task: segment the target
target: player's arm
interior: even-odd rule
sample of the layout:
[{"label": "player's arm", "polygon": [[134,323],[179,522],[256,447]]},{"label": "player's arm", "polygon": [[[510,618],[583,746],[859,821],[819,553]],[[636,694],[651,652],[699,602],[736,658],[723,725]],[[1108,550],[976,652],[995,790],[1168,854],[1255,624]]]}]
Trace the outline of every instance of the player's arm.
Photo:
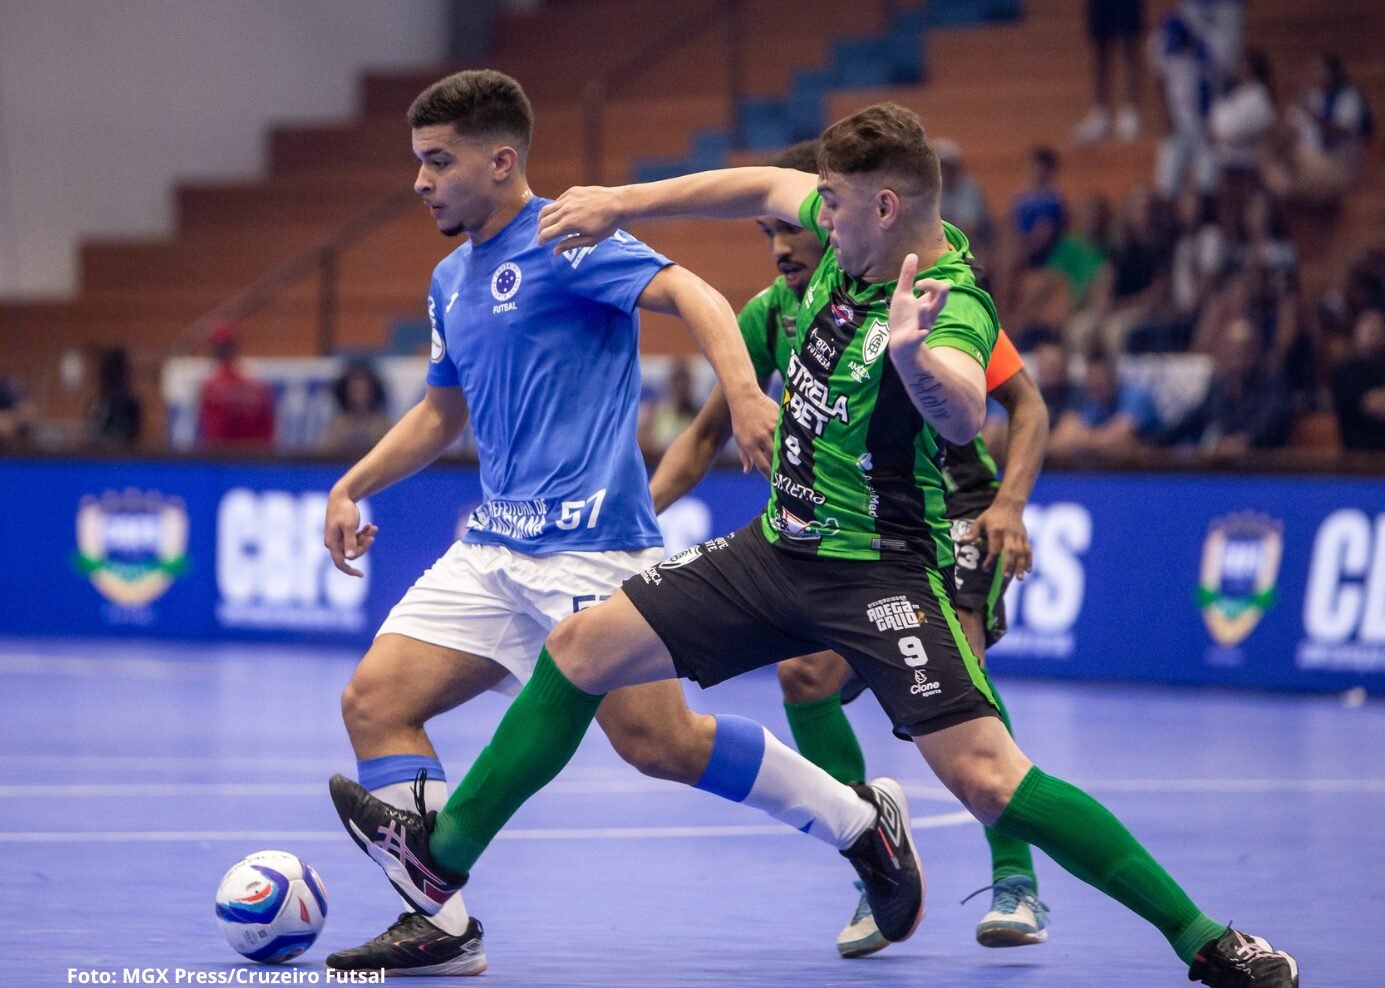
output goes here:
[{"label": "player's arm", "polygon": [[987,546],[986,566],[990,566],[995,556],[1002,555],[1005,575],[1021,577],[1032,568],[1032,551],[1023,522],[1023,511],[1031,494],[1042,464],[1048,437],[1049,423],[1047,408],[1037,387],[1023,367],[989,393],[1006,409],[1009,417],[1009,436],[1004,476],[991,506],[976,519],[966,541],[984,538]]},{"label": "player's arm", "polygon": [[719,383],[692,423],[679,434],[667,448],[650,481],[650,490],[656,513],[660,513],[692,489],[709,471],[718,453],[733,433],[730,409]]},{"label": "player's arm", "polygon": [[348,560],[358,558],[370,548],[378,528],[372,524],[361,528],[357,502],[413,474],[433,462],[458,437],[467,422],[468,411],[461,388],[428,385],[422,401],[411,409],[332,487],[327,504],[324,540],[336,568],[351,575],[362,576],[361,572],[350,565]]},{"label": "player's arm", "polygon": [[673,265],[664,268],[652,278],[639,297],[638,304],[641,308],[676,316],[682,320],[713,367],[726,400],[743,467],[748,471],[753,468],[768,476],[777,421],[777,405],[761,391],[732,308],[723,296],[695,274],[680,266]]},{"label": "player's arm", "polygon": [[910,253],[905,259],[890,307],[888,352],[914,406],[945,440],[958,444],[970,442],[982,428],[985,412],[985,376],[983,367],[970,355],[952,346],[926,347],[925,341],[946,304],[951,285],[945,281],[927,278],[915,284],[918,256]]},{"label": "player's arm", "polygon": [[538,238],[540,243],[560,241],[556,249],[566,250],[597,244],[627,224],[641,219],[692,217],[731,219],[771,216],[801,226],[800,207],[816,187],[817,177],[802,171],[769,167],[744,167],[703,172],[652,183],[613,187],[573,187],[543,208],[539,215]]}]

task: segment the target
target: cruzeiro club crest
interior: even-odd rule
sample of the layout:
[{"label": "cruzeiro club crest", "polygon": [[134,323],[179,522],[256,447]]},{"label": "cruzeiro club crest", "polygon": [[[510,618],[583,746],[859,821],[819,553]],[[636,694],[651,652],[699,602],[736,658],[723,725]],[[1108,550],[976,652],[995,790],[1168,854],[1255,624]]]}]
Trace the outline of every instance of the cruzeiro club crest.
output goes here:
[{"label": "cruzeiro club crest", "polygon": [[77,567],[106,599],[126,609],[146,606],[161,597],[185,568],[189,528],[187,511],[181,499],[130,489],[122,493],[107,491],[99,498],[92,496],[83,497],[76,517]]},{"label": "cruzeiro club crest", "polygon": [[1213,520],[1203,547],[1198,599],[1209,634],[1222,646],[1236,646],[1248,637],[1275,600],[1277,579],[1283,552],[1283,525],[1281,521],[1253,512],[1242,512]]}]

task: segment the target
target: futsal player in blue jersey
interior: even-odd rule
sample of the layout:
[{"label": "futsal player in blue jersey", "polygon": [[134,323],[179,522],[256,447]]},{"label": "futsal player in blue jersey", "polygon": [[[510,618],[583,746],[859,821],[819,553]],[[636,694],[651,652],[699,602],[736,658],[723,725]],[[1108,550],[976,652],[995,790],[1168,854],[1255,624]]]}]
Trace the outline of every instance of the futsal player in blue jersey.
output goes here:
[{"label": "futsal player in blue jersey", "polygon": [[[350,562],[372,547],[377,528],[362,525],[356,502],[424,468],[453,442],[470,416],[478,444],[484,500],[469,518],[466,534],[415,583],[386,619],[342,696],[343,715],[358,761],[358,782],[336,777],[332,792],[376,796],[398,815],[370,833],[349,826],[352,838],[381,865],[411,908],[374,941],[329,956],[328,968],[410,974],[476,975],[486,968],[481,929],[452,883],[399,850],[447,799],[442,767],[423,727],[428,720],[490,689],[513,694],[529,680],[544,640],[562,618],[610,596],[624,580],[661,561],[660,537],[636,440],[639,383],[638,307],[680,316],[710,361],[728,401],[744,466],[767,470],[777,406],[762,394],[728,302],[703,282],[623,231],[584,248],[557,255],[537,241],[538,214],[545,201],[532,195],[524,176],[533,113],[518,83],[498,72],[470,70],[445,78],[420,94],[408,112],[419,168],[415,186],[443,234],[469,239],[436,267],[428,297],[434,335],[425,397],[331,490],[324,537],[338,568],[359,575]],[[786,747],[753,721],[693,713],[675,682],[667,681],[612,692],[596,716],[620,756],[648,775],[680,781],[753,806],[842,850],[876,894],[872,907],[896,918],[895,939],[911,934],[923,912],[922,878],[911,843],[903,792],[891,779],[849,788]],[[567,730],[546,722],[535,731]]]}]

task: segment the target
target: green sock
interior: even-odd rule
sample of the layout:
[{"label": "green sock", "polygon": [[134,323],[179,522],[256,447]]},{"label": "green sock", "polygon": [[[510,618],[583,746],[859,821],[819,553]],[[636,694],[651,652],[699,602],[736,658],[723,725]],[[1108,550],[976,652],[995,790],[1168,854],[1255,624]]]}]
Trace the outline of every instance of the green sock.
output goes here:
[{"label": "green sock", "polygon": [[[1024,842],[997,832],[994,828],[986,827],[985,836],[990,848],[992,865],[992,880],[995,884],[1008,877],[1021,876],[1030,879],[1037,894],[1038,885],[1033,863],[1031,846]],[[987,672],[986,675],[1001,719],[1009,733],[1014,736],[1007,710]]]},{"label": "green sock", "polygon": [[492,738],[440,812],[428,845],[433,855],[446,869],[467,874],[488,844],[521,805],[557,775],[575,753],[604,696],[587,694],[573,685],[554,664],[546,648],[541,653],[531,679],[508,708]]},{"label": "green sock", "polygon": [[794,741],[801,755],[842,783],[861,782],[865,780],[865,766],[863,753],[849,721],[844,713],[839,693],[823,699],[793,703],[785,702],[784,706]]},{"label": "green sock", "polygon": [[1208,918],[1118,820],[1107,809],[1084,792],[1033,767],[1028,771],[994,829],[1038,847],[1072,874],[1120,902],[1157,927],[1185,963],[1191,964],[1199,946],[1224,934],[1227,927]]}]

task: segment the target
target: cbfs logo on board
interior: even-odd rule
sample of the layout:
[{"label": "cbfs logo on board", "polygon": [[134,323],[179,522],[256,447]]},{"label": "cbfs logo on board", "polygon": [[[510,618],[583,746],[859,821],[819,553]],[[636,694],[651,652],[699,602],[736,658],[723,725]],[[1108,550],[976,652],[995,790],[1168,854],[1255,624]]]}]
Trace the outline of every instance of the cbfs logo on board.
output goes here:
[{"label": "cbfs logo on board", "polygon": [[[216,543],[217,618],[222,627],[267,630],[354,632],[364,628],[372,565],[369,555],[351,561],[364,575],[358,578],[337,571],[322,540],[327,494],[319,491],[297,492],[237,488],[227,491],[218,505]],[[358,503],[363,525],[371,521],[367,502]]]},{"label": "cbfs logo on board", "polygon": [[1385,511],[1374,516],[1356,508],[1344,508],[1331,513],[1320,525],[1315,536],[1305,595],[1303,618],[1306,638],[1299,644],[1295,658],[1299,668],[1361,672],[1385,672]]},{"label": "cbfs logo on board", "polygon": [[1263,514],[1247,511],[1215,519],[1211,524],[1203,546],[1197,597],[1208,632],[1221,647],[1230,648],[1237,646],[1249,636],[1275,601],[1284,541],[1282,522]]},{"label": "cbfs logo on board", "polygon": [[1075,628],[1083,609],[1086,586],[1086,555],[1092,545],[1093,525],[1091,514],[1085,506],[1074,502],[1056,502],[1045,505],[1031,504],[1024,509],[1023,520],[1033,546],[1034,570],[1024,581],[1012,581],[1004,598],[1009,631],[994,647],[994,653],[1029,659],[1066,661],[1071,659],[1076,649]]},{"label": "cbfs logo on board", "polygon": [[164,595],[186,568],[189,525],[187,510],[181,498],[163,496],[158,492],[129,489],[123,492],[107,491],[101,495],[82,498],[76,515],[77,569],[85,575],[97,591],[117,609],[107,617],[126,623],[142,614],[141,624],[151,616],[145,609]]}]

